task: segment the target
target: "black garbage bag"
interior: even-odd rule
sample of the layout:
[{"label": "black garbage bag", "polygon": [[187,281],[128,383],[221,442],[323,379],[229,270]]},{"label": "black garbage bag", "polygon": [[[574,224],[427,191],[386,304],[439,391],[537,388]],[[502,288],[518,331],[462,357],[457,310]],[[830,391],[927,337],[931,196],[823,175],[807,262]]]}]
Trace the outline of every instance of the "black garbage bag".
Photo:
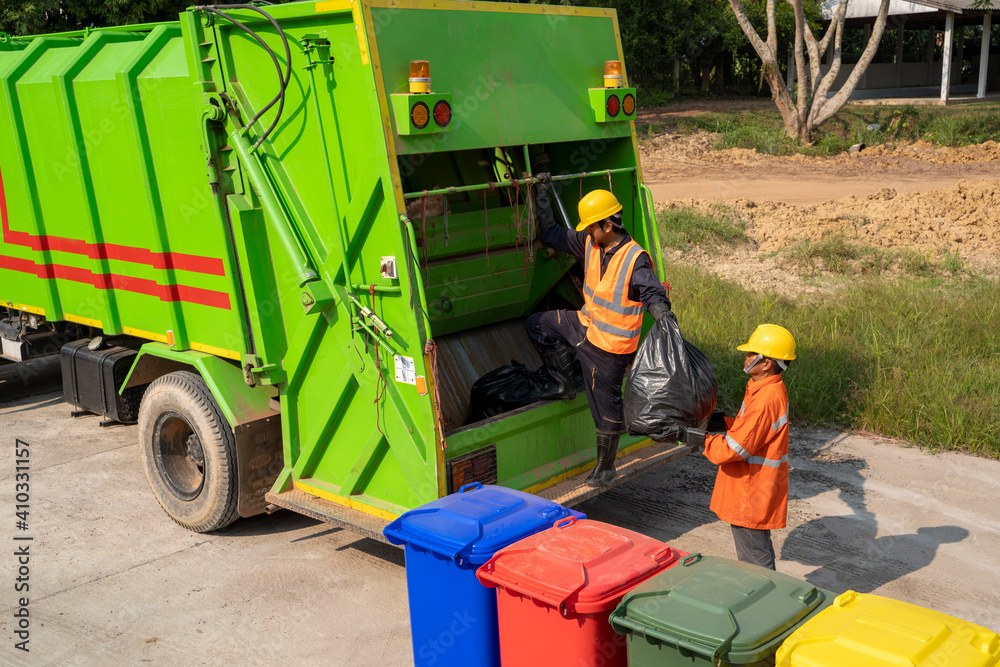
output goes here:
[{"label": "black garbage bag", "polygon": [[684,339],[676,322],[668,316],[657,322],[642,342],[626,378],[624,394],[624,414],[627,430],[634,435],[656,436],[669,426],[678,425],[706,430],[717,404],[718,384],[710,363],[700,351]]},{"label": "black garbage bag", "polygon": [[469,424],[528,405],[555,391],[557,386],[544,370],[532,371],[519,362],[512,360],[512,364],[498,368],[483,375],[471,386],[470,403],[465,424]]}]

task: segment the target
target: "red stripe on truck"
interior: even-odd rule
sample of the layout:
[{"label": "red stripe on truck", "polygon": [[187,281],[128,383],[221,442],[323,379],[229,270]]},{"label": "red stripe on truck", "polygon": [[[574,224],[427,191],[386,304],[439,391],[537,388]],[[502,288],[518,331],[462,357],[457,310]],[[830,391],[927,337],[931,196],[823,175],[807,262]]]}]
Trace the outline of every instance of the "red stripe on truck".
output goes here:
[{"label": "red stripe on truck", "polygon": [[91,243],[83,240],[49,235],[34,235],[24,232],[10,230],[9,226],[2,175],[0,173],[0,214],[4,242],[40,251],[47,250],[83,255],[93,259],[103,259],[118,260],[151,266],[158,269],[174,269],[219,276],[225,276],[224,264],[221,259],[174,252],[154,252],[147,249],[105,242]]},{"label": "red stripe on truck", "polygon": [[0,268],[34,275],[42,279],[62,279],[91,285],[98,289],[114,289],[156,297],[165,302],[184,302],[231,310],[230,298],[227,293],[183,285],[163,285],[154,281],[115,274],[104,274],[94,273],[86,269],[56,264],[39,264],[29,260],[0,255]]}]

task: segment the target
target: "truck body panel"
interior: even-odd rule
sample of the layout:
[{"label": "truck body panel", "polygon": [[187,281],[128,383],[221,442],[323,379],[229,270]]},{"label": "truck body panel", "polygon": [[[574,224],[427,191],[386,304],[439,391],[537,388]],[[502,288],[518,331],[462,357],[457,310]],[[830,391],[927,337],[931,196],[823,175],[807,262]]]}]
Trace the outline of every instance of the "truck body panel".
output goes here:
[{"label": "truck body panel", "polygon": [[[536,369],[541,363],[524,330],[523,318],[540,308],[580,306],[580,268],[574,259],[533,247],[537,226],[533,183],[548,173],[573,225],[579,196],[601,186],[619,196],[626,228],[661,267],[650,198],[642,185],[631,111],[615,122],[598,122],[589,89],[601,87],[604,61],[622,59],[615,12],[603,9],[409,0],[336,1],[267,6],[277,28],[258,11],[225,11],[257,35],[253,36],[220,13],[198,9],[181,14],[179,22],[7,40],[0,47],[0,141],[1,305],[148,341],[137,361],[137,379],[181,363],[200,369],[232,427],[280,412],[282,465],[273,493],[302,492],[386,519],[445,494],[454,485],[479,479],[532,491],[558,482],[594,460],[594,427],[583,393],[571,401],[540,403],[475,424],[464,424],[473,381],[514,358]],[[430,61],[432,94],[409,94],[409,67],[412,60]],[[291,62],[287,87],[280,84],[287,44]],[[649,444],[625,435],[622,450]],[[248,126],[273,98],[281,100]]]}]

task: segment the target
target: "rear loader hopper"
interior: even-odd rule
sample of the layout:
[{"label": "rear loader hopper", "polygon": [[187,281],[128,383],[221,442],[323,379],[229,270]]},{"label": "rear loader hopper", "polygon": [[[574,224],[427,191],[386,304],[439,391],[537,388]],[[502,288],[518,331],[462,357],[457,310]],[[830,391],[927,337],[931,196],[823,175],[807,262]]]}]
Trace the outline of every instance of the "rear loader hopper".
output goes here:
[{"label": "rear loader hopper", "polygon": [[[239,5],[190,8],[175,22],[29,37],[0,36],[0,214],[0,304],[8,312],[0,334],[7,340],[49,330],[91,340],[62,350],[67,400],[116,421],[137,421],[142,459],[154,495],[174,521],[199,532],[221,528],[237,518],[285,507],[381,538],[381,528],[395,516],[476,481],[527,490],[570,506],[599,492],[578,484],[594,461],[594,426],[585,399],[539,403],[466,425],[470,389],[476,378],[515,359],[534,369],[542,365],[524,330],[524,317],[541,309],[580,307],[582,270],[573,259],[536,246],[534,182],[551,177],[557,196],[556,220],[574,226],[580,194],[602,186],[621,200],[626,230],[651,253],[662,280],[651,195],[642,183],[634,132],[635,90],[605,62],[623,60],[614,9],[414,0],[334,0],[259,7]],[[688,448],[623,437],[619,482],[689,452]]]}]

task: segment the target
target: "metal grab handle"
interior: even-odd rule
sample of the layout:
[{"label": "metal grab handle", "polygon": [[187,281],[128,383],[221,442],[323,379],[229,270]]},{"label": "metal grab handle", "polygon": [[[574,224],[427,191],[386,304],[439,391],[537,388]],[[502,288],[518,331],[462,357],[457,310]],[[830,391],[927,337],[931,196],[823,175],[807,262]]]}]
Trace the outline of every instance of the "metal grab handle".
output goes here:
[{"label": "metal grab handle", "polygon": [[[651,234],[651,238],[654,242],[655,247],[659,248],[658,233],[655,212],[655,204],[651,190],[642,182],[638,184],[640,192],[642,208],[646,209],[648,226],[646,230],[647,234]],[[659,276],[659,280],[664,280],[662,255],[658,260],[660,269]],[[657,262],[653,262],[655,274]]]},{"label": "metal grab handle", "polygon": [[669,546],[666,546],[655,553],[650,557],[655,561],[659,562],[665,560],[665,556],[669,556],[673,553],[673,549]]},{"label": "metal grab handle", "polygon": [[644,183],[640,183],[639,186],[642,192],[643,198],[647,203],[649,219],[655,229],[656,221],[654,204],[654,200],[651,191]]},{"label": "metal grab handle", "polygon": [[685,567],[689,566],[701,560],[702,559],[702,555],[699,551],[686,557],[681,561],[681,565]]},{"label": "metal grab handle", "polygon": [[[462,186],[453,186],[431,190],[410,192],[404,193],[404,199],[414,199],[427,196],[449,195],[458,193],[500,188],[513,186],[530,185],[541,181],[539,177],[530,176],[520,179],[513,178],[496,182]],[[632,173],[636,171],[636,167],[624,167],[596,171],[565,174],[551,175],[549,179],[553,182],[568,180],[582,179],[587,177],[613,175],[624,173]]]},{"label": "metal grab handle", "polygon": [[574,230],[574,226],[571,222],[557,190],[554,186],[549,190],[555,201],[564,225],[568,230]]}]

